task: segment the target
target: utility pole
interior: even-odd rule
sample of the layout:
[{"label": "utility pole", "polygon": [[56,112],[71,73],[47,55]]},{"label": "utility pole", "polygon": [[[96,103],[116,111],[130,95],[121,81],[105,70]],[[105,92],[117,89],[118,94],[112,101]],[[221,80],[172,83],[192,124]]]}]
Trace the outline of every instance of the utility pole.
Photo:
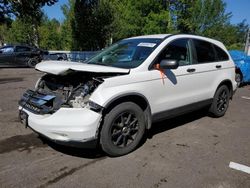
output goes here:
[{"label": "utility pole", "polygon": [[245,52],[249,57],[250,55],[250,30],[249,28],[247,34],[246,39],[245,48]]}]

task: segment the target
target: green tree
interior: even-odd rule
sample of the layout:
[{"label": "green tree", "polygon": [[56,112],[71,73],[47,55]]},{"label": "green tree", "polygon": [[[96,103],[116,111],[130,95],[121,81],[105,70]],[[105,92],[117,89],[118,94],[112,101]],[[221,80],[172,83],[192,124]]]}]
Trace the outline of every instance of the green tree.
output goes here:
[{"label": "green tree", "polygon": [[92,1],[86,0],[75,0],[74,11],[74,15],[71,20],[72,34],[73,40],[72,45],[73,43],[72,49],[83,50],[96,50],[101,49],[105,46],[108,39],[110,35],[110,28],[112,21],[113,16],[112,11],[110,4],[108,0],[90,0]]},{"label": "green tree", "polygon": [[176,12],[177,24],[177,29],[181,32],[188,33],[192,33],[201,35],[206,33],[206,31],[213,29],[219,25],[223,26],[223,25],[228,23],[231,16],[231,14],[229,13],[225,13],[225,8],[226,4],[221,0],[212,0],[214,1],[208,0],[181,0],[177,2],[179,3],[174,3],[174,8]]},{"label": "green tree", "polygon": [[6,37],[8,34],[8,28],[6,24],[1,24],[0,27],[0,46],[4,45],[5,41],[6,41]]},{"label": "green tree", "polygon": [[[139,1],[128,0],[68,0],[68,3],[61,7],[65,18],[61,24],[56,20],[51,20],[44,16],[40,8],[46,4],[51,5],[58,0],[22,0],[18,1],[4,0],[0,0],[0,30],[0,43],[24,43],[40,45],[43,48],[57,50],[96,50],[101,49],[109,44],[112,40],[116,41],[123,38],[134,36],[147,34],[168,33],[190,33],[209,37],[217,39],[223,42],[230,49],[243,49],[246,33],[249,27],[245,21],[235,25],[230,24],[231,14],[225,12],[226,1],[218,0],[154,0],[137,0]],[[17,17],[13,20],[10,19],[13,14]]]},{"label": "green tree", "polygon": [[96,47],[94,48],[101,49],[105,47],[110,44],[110,41],[112,29],[112,23],[114,18],[113,15],[113,11],[111,4],[108,0],[99,0],[97,7],[96,6],[93,12],[94,20],[94,21],[92,24],[92,30],[94,33],[93,41],[95,41]]},{"label": "green tree", "polygon": [[74,13],[74,4],[75,0],[68,0],[68,3],[63,5],[61,8],[61,9],[63,13],[65,18],[61,25],[61,36],[62,46],[62,50],[71,50],[73,45],[72,29],[71,24],[73,19]]},{"label": "green tree", "polygon": [[231,49],[245,50],[244,49],[246,40],[246,36],[249,29],[249,25],[246,22],[246,20],[243,20],[243,21],[239,23],[235,26],[236,28],[236,42],[230,46],[228,47]]},{"label": "green tree", "polygon": [[242,44],[244,39],[243,34],[244,36],[248,27],[245,23],[241,23],[237,25],[230,24],[231,13],[226,13],[225,9],[226,5],[225,1],[219,0],[181,0],[172,2],[172,6],[175,13],[176,19],[176,27],[180,33],[188,33],[200,35],[216,39],[221,41],[230,49],[242,49]]},{"label": "green tree", "polygon": [[50,20],[46,17],[44,17],[44,18],[41,25],[38,30],[39,30],[40,41],[39,42],[39,46],[44,49],[55,50],[60,50],[62,49],[61,32],[61,27],[59,22],[55,19]]},{"label": "green tree", "polygon": [[31,25],[33,30],[33,31],[30,33],[34,35],[31,38],[31,43],[32,43],[38,46],[39,41],[38,26],[40,25],[43,14],[41,8],[45,5],[51,6],[52,5],[58,1],[59,0],[20,0],[16,1],[10,0],[0,0],[0,21],[5,19],[2,18],[10,17],[13,15],[17,17],[18,19],[22,20],[23,23]]},{"label": "green tree", "polygon": [[172,22],[172,16],[169,9],[169,2],[162,0],[146,0],[142,1],[124,0],[113,0],[113,6],[115,11],[114,16],[115,14],[115,19],[113,23],[113,36],[115,41],[123,38],[132,36],[148,34],[175,32]]},{"label": "green tree", "polygon": [[22,20],[18,18],[12,22],[11,27],[8,31],[8,36],[7,34],[6,41],[9,43],[23,43],[33,45],[32,41],[34,41],[34,32],[33,28],[31,24]]},{"label": "green tree", "polygon": [[14,15],[20,18],[25,18],[30,17],[38,20],[41,19],[41,8],[45,5],[51,6],[52,5],[57,2],[59,1],[57,0],[0,0],[0,18],[3,17],[11,17],[11,15]]},{"label": "green tree", "polygon": [[8,35],[8,31],[11,25],[12,21],[10,18],[4,18],[4,20],[0,21],[0,46],[2,46],[6,41]]}]

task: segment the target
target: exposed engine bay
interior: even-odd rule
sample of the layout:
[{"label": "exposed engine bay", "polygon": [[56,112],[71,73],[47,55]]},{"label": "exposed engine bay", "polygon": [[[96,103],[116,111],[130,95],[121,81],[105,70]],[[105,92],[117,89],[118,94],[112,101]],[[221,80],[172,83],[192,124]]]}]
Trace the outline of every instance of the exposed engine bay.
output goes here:
[{"label": "exposed engine bay", "polygon": [[113,74],[107,73],[98,73],[76,72],[72,72],[65,75],[59,75],[47,74],[42,77],[37,83],[35,91],[27,90],[24,94],[19,103],[22,107],[27,109],[37,114],[43,114],[52,113],[56,111],[61,107],[84,108],[88,103],[90,96],[99,85],[104,82],[104,78],[107,78],[118,74],[111,73]]},{"label": "exposed engine bay", "polygon": [[85,107],[90,95],[97,87],[97,86],[103,82],[103,79],[101,78],[94,77],[90,77],[84,74],[77,74],[61,76],[49,75],[48,74],[43,77],[42,78],[37,85],[37,92],[40,93],[51,95],[55,95],[56,96],[54,100],[54,106],[57,110],[60,106],[64,105],[69,106],[74,108],[78,108]]}]

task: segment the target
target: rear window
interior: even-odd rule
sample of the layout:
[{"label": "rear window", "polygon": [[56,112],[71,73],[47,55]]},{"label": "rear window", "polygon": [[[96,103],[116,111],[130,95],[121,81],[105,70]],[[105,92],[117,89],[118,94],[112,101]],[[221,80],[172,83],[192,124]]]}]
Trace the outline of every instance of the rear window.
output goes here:
[{"label": "rear window", "polygon": [[217,57],[217,61],[225,61],[229,60],[229,58],[227,54],[224,50],[219,47],[215,45],[213,45],[216,52]]},{"label": "rear window", "polygon": [[200,63],[215,62],[216,60],[216,56],[215,52],[213,48],[213,45],[211,43],[201,40],[193,39],[195,40],[193,40],[196,51],[197,58],[197,62]]},{"label": "rear window", "polygon": [[8,47],[4,47],[0,49],[1,53],[5,54],[6,53],[13,53],[14,52],[14,48],[10,46]]}]

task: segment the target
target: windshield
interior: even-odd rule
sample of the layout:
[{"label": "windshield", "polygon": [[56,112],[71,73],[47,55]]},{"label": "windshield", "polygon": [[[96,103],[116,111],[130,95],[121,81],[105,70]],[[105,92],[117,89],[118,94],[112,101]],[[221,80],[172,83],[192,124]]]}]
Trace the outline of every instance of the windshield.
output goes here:
[{"label": "windshield", "polygon": [[126,69],[134,68],[140,65],[153,51],[160,43],[163,39],[146,38],[143,38],[139,39],[127,39],[120,41],[109,47],[105,49],[86,62],[86,63],[91,64],[96,64],[100,65],[116,67],[123,68],[128,68]]}]

